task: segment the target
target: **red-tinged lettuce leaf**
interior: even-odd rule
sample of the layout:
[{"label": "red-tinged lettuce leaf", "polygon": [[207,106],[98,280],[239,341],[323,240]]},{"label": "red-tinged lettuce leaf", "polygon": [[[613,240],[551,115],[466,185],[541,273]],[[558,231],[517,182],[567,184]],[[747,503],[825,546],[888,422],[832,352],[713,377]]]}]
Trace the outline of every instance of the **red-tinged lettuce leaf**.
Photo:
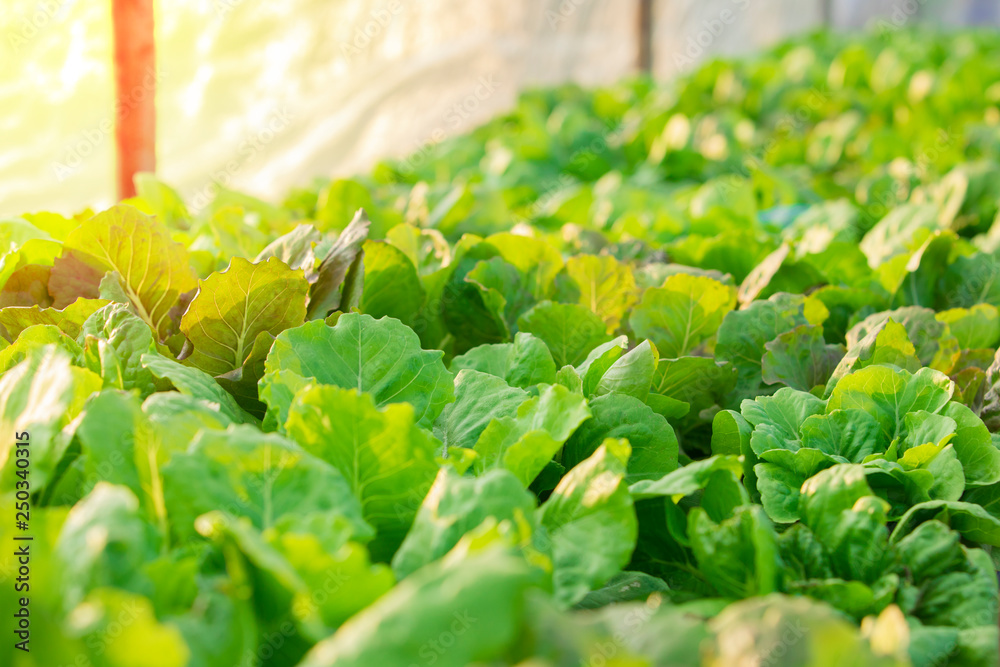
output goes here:
[{"label": "red-tinged lettuce leaf", "polygon": [[0,324],[6,331],[12,342],[26,328],[37,325],[52,325],[56,326],[70,337],[75,339],[79,336],[83,323],[95,312],[111,302],[103,299],[79,299],[62,309],[50,308],[42,308],[38,306],[24,307],[12,306],[0,309]]},{"label": "red-tinged lettuce leaf", "polygon": [[987,382],[987,375],[985,370],[974,366],[970,366],[950,376],[955,385],[955,393],[952,399],[967,406],[978,416],[982,415],[986,393],[988,389]]},{"label": "red-tinged lettuce leaf", "polygon": [[91,218],[71,233],[64,244],[64,254],[54,263],[49,289],[56,303],[69,303],[81,296],[96,296],[99,292],[101,278],[108,272],[117,272],[121,277],[121,287],[138,315],[155,331],[161,340],[168,337],[173,327],[169,313],[182,294],[196,288],[196,277],[190,266],[187,249],[181,244],[173,242],[166,227],[130,206],[118,205]]},{"label": "red-tinged lettuce leaf", "polygon": [[181,319],[180,328],[193,347],[191,354],[184,359],[184,363],[214,375],[223,375],[243,366],[248,360],[259,336],[266,333],[273,337],[286,329],[303,324],[306,312],[306,299],[309,287],[301,270],[293,270],[276,257],[255,265],[242,258],[234,258],[226,270],[212,275],[200,283],[199,290]]},{"label": "red-tinged lettuce leaf", "polygon": [[982,417],[989,430],[995,433],[1000,431],[1000,350],[998,350],[992,363],[986,372],[985,384],[986,389],[983,401]]},{"label": "red-tinged lettuce leaf", "polygon": [[49,292],[53,299],[53,306],[57,308],[63,308],[79,299],[97,299],[100,295],[100,285],[107,271],[101,267],[91,265],[73,253],[64,251],[62,255],[54,259],[48,287]]},{"label": "red-tinged lettuce leaf", "polygon": [[216,376],[218,383],[232,395],[243,409],[255,416],[262,419],[266,412],[266,404],[260,400],[258,384],[260,380],[265,374],[265,364],[267,355],[275,339],[269,332],[264,331],[259,334],[255,340],[248,356],[242,366],[224,374]]},{"label": "red-tinged lettuce leaf", "polygon": [[35,305],[45,308],[53,305],[53,301],[48,291],[51,267],[33,264],[28,264],[14,271],[10,276],[0,292],[0,308],[11,306],[29,307]]},{"label": "red-tinged lettuce leaf", "polygon": [[357,258],[368,235],[371,224],[363,208],[358,209],[353,219],[340,235],[319,266],[317,278],[310,291],[307,315],[308,319],[325,318],[330,312],[339,308],[341,300],[340,288],[351,266]]},{"label": "red-tinged lettuce leaf", "polygon": [[30,239],[18,248],[0,256],[0,285],[4,285],[15,271],[29,265],[34,265],[51,267],[54,261],[62,253],[62,244],[48,239]]}]

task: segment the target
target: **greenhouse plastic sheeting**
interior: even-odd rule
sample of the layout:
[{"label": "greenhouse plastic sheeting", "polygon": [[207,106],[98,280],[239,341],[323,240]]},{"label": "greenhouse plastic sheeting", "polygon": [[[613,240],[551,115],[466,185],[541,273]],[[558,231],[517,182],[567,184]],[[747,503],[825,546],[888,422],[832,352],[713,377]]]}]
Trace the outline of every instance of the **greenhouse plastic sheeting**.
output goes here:
[{"label": "greenhouse plastic sheeting", "polygon": [[[136,99],[158,88],[158,171],[197,207],[209,201],[216,181],[272,199],[317,175],[350,174],[369,167],[378,157],[411,154],[427,143],[468,129],[510,106],[521,88],[572,80],[587,84],[608,83],[635,71],[638,37],[637,0],[285,0],[173,0],[157,4],[158,67],[129,98]],[[110,0],[3,0],[0,14],[0,216],[37,208],[70,211],[89,205],[104,206],[113,200],[114,143],[113,124],[116,113],[128,113],[128,104],[115,110],[112,86]],[[822,2],[786,0],[655,0],[652,31],[654,72],[668,78],[710,55],[744,53],[824,22]],[[849,0],[826,9],[834,25],[862,25],[876,12],[908,21],[943,12],[952,23],[995,21],[996,1],[939,2],[916,0],[877,3]]]},{"label": "greenhouse plastic sheeting", "polygon": [[[512,104],[520,88],[572,79],[591,84],[614,81],[634,65],[634,11],[621,11],[633,2],[548,2],[417,0],[340,1],[172,0],[157,4],[158,67],[148,80],[158,86],[158,151],[160,175],[198,205],[210,197],[214,180],[272,198],[315,175],[353,172],[368,166],[379,156],[408,154],[441,134],[465,131]],[[0,91],[3,150],[0,154],[0,214],[42,208],[69,209],[112,201],[114,159],[109,0],[16,1],[6,11]]]}]

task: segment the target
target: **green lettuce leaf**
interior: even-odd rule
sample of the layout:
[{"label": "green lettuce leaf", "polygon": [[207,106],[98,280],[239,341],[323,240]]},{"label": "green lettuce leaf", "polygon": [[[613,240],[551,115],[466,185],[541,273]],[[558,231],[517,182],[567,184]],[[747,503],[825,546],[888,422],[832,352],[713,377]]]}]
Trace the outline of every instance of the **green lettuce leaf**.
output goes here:
[{"label": "green lettuce leaf", "polygon": [[84,361],[88,368],[102,376],[106,386],[127,390],[137,389],[143,397],[155,392],[156,380],[152,372],[142,364],[142,355],[156,351],[153,331],[139,317],[133,314],[127,304],[110,304],[97,311],[84,322],[79,338],[84,348]]},{"label": "green lettuce leaf", "polygon": [[538,511],[538,522],[547,530],[552,542],[554,594],[558,603],[567,606],[577,603],[590,591],[606,582],[628,563],[637,539],[637,521],[624,477],[630,451],[628,443],[622,440],[607,439],[590,457],[569,471]]},{"label": "green lettuce leaf", "polygon": [[360,299],[359,310],[376,318],[387,316],[398,319],[409,327],[413,325],[424,303],[424,290],[416,270],[409,258],[401,251],[385,241],[365,241],[362,249],[364,256],[364,285]]},{"label": "green lettuce leaf", "polygon": [[562,464],[568,467],[577,466],[592,455],[606,439],[626,439],[630,444],[630,454],[626,479],[630,484],[643,479],[657,479],[677,468],[679,446],[675,433],[666,419],[636,398],[625,394],[611,393],[591,399],[588,403],[591,416],[573,434],[566,443],[562,455]]},{"label": "green lettuce leaf", "polygon": [[781,573],[778,552],[777,536],[767,516],[759,506],[748,506],[737,509],[734,516],[719,523],[713,521],[706,510],[700,507],[693,508],[688,515],[688,536],[699,567],[705,578],[723,597],[742,598],[766,594],[778,591]]},{"label": "green lettuce leaf", "polygon": [[844,355],[844,346],[827,344],[824,340],[822,327],[811,325],[803,325],[779,335],[773,340],[765,343],[765,353],[762,359],[762,378],[764,383],[770,385],[779,383],[803,391],[810,391],[817,387],[824,387]]},{"label": "green lettuce leaf", "polygon": [[[519,635],[527,591],[544,586],[544,574],[518,557],[493,549],[472,555],[457,562],[437,562],[419,570],[342,626],[334,635],[318,643],[300,663],[300,667],[342,667],[380,665],[407,665],[418,655],[442,667],[465,667],[476,662],[500,659]],[[428,644],[428,638],[449,637],[447,650],[442,644]]]},{"label": "green lettuce leaf", "polygon": [[436,421],[434,430],[435,434],[442,442],[445,448],[454,447],[472,448],[493,419],[516,416],[518,408],[528,397],[528,393],[521,389],[510,386],[499,377],[473,370],[461,370],[455,378],[455,402],[448,404]]},{"label": "green lettuce leaf", "polygon": [[446,467],[439,471],[436,479],[416,515],[412,527],[392,560],[393,570],[401,580],[431,562],[443,557],[457,544],[464,535],[492,517],[497,521],[524,521],[534,517],[535,499],[523,486],[522,482],[508,471],[501,469],[491,470],[478,477],[463,477]]},{"label": "green lettuce leaf", "polygon": [[[0,445],[0,489],[13,490],[17,481],[23,480],[26,474],[17,474],[25,468],[16,462],[25,456],[30,456],[30,488],[35,492],[41,491],[58,476],[60,463],[68,452],[72,435],[72,422],[79,413],[88,397],[101,389],[103,383],[100,377],[88,370],[74,366],[68,353],[52,344],[34,349],[26,359],[0,376],[0,425],[12,436]],[[30,453],[17,456],[15,433],[30,433]]]},{"label": "green lettuce leaf", "polygon": [[510,386],[525,389],[538,384],[551,384],[555,382],[556,372],[556,365],[548,348],[542,340],[528,333],[520,332],[515,335],[513,343],[488,344],[478,346],[453,359],[450,367],[453,372],[468,369],[490,374],[504,379]]},{"label": "green lettuce leaf", "polygon": [[548,347],[557,367],[580,364],[595,347],[611,339],[602,320],[587,308],[578,304],[562,304],[550,302],[542,302],[523,314],[518,321],[519,331],[530,333],[544,341]]},{"label": "green lettuce leaf", "polygon": [[393,404],[380,409],[371,394],[330,386],[308,386],[298,392],[290,408],[286,428],[288,435],[308,452],[332,465],[347,481],[350,490],[361,504],[363,518],[375,527],[377,535],[371,551],[378,560],[388,559],[402,541],[439,469],[434,457],[441,443],[417,425],[414,408],[408,404]]},{"label": "green lettuce leaf", "polygon": [[[368,237],[370,222],[364,209],[359,208],[323,258],[316,272],[316,278],[310,288],[307,315],[308,319],[323,319],[333,310],[337,309],[341,306],[342,286],[349,271],[362,257],[362,245]],[[338,220],[334,223],[338,225],[342,223]]]},{"label": "green lettuce leaf", "polygon": [[229,421],[236,423],[254,423],[254,418],[243,410],[232,396],[222,388],[213,377],[195,368],[183,365],[155,352],[142,354],[140,359],[143,367],[150,371],[155,377],[167,380],[181,393],[216,405],[219,412]]},{"label": "green lettuce leaf", "polygon": [[409,402],[414,407],[420,426],[429,427],[454,396],[453,379],[441,360],[443,352],[422,350],[416,334],[397,320],[386,317],[376,321],[370,315],[344,314],[333,328],[317,320],[283,332],[277,336],[266,361],[265,372],[291,371],[305,378],[314,378],[317,383],[355,389],[372,394],[378,406],[402,402]]},{"label": "green lettuce leaf", "polygon": [[744,398],[756,396],[763,380],[762,371],[763,358],[766,351],[765,345],[783,333],[802,325],[810,324],[805,313],[806,300],[801,296],[785,294],[777,294],[765,301],[755,301],[745,308],[727,313],[717,333],[716,355],[718,359],[732,363],[737,370],[738,375],[737,386],[731,394],[730,405],[737,404]]},{"label": "green lettuce leaf", "polygon": [[715,334],[726,315],[735,306],[735,289],[710,278],[685,274],[677,274],[666,279],[662,287],[646,289],[641,303],[633,310],[629,320],[630,326],[638,337],[651,339],[663,356],[669,358],[683,357]]},{"label": "green lettuce leaf", "polygon": [[536,478],[582,422],[590,417],[591,412],[583,396],[572,392],[560,385],[551,385],[544,388],[537,397],[531,398],[521,403],[515,416],[495,418],[483,431],[474,447],[477,457],[474,462],[474,468],[477,474],[496,468],[507,468],[526,486]]},{"label": "green lettuce leaf", "polygon": [[565,265],[565,284],[562,290],[568,294],[560,300],[575,302],[588,308],[605,322],[609,332],[614,332],[637,299],[637,287],[631,269],[612,256],[606,255],[599,256],[582,254],[569,258]]},{"label": "green lettuce leaf", "polygon": [[343,475],[327,463],[311,455],[280,435],[261,433],[252,427],[243,425],[224,430],[202,430],[186,452],[174,454],[162,468],[163,491],[175,531],[185,540],[196,536],[195,520],[203,514],[215,510],[227,522],[246,517],[258,530],[265,530],[282,522],[293,523],[318,515],[329,525],[345,519],[356,539],[368,539],[374,533],[362,518],[362,507]]}]

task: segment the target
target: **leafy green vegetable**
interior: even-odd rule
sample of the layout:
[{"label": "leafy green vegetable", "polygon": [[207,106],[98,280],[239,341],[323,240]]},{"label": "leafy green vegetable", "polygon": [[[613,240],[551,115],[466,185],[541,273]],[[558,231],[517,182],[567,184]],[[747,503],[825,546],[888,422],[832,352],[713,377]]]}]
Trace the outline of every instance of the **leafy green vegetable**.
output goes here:
[{"label": "leafy green vegetable", "polygon": [[465,368],[491,374],[504,379],[511,386],[526,389],[534,385],[543,383],[550,384],[554,383],[556,375],[556,365],[548,348],[544,342],[528,333],[521,332],[515,335],[514,343],[508,343],[479,346],[453,359],[450,367],[453,373]]},{"label": "leafy green vegetable", "polygon": [[609,340],[605,326],[598,316],[586,308],[577,304],[561,304],[549,302],[542,302],[521,316],[518,322],[519,330],[534,335],[546,343],[557,366],[576,365],[584,361],[588,353],[595,347]]},{"label": "leafy green vegetable", "polygon": [[108,272],[114,273],[121,290],[138,314],[162,340],[176,327],[169,315],[181,296],[196,287],[194,275],[189,266],[186,247],[170,240],[168,229],[156,220],[127,205],[119,205],[89,220],[69,234],[63,245],[63,253],[54,263],[48,289],[57,303],[70,304],[78,297],[97,297],[102,277]]},{"label": "leafy green vegetable", "polygon": [[392,403],[408,402],[415,406],[420,425],[430,426],[454,395],[451,377],[441,360],[441,353],[421,350],[419,341],[414,333],[399,321],[388,318],[377,320],[368,315],[344,314],[332,328],[319,320],[279,333],[268,355],[265,368],[267,372],[290,371],[323,384],[356,389],[373,395],[380,406]]},{"label": "leafy green vegetable", "polygon": [[413,407],[405,403],[395,404],[379,409],[371,394],[328,386],[307,386],[297,393],[290,407],[286,427],[288,434],[308,452],[332,465],[347,481],[348,487],[360,504],[364,518],[376,528],[381,547],[391,554],[402,540],[434,478],[438,467],[433,457],[439,446],[435,439],[417,426]]},{"label": "leafy green vegetable", "polygon": [[[0,542],[30,547],[30,589],[0,593],[0,616],[21,623],[22,595],[30,597],[31,653],[0,644],[0,664],[196,667],[362,665],[797,665],[962,666],[1000,663],[996,548],[1000,547],[1000,125],[997,35],[980,31],[880,30],[806,36],[745,61],[718,59],[664,84],[638,79],[586,91],[574,85],[525,92],[501,118],[350,179],[317,179],[275,204],[223,188],[196,208],[150,173],[136,177],[137,196],[103,212],[25,214],[0,220],[0,496],[9,512],[0,523]],[[21,555],[0,549],[0,579],[19,582]]]},{"label": "leafy green vegetable", "polygon": [[170,519],[179,535],[194,536],[196,518],[211,511],[223,512],[227,520],[246,518],[261,531],[282,523],[287,527],[318,519],[332,526],[339,520],[348,520],[355,537],[368,538],[373,532],[362,519],[362,508],[345,478],[328,464],[316,458],[277,434],[261,434],[255,427],[231,426],[227,431],[201,431],[186,452],[175,454],[162,469],[164,494],[170,508]]},{"label": "leafy green vegetable", "polygon": [[651,339],[666,358],[677,358],[688,354],[707,338],[713,335],[719,327],[725,314],[735,306],[735,294],[733,289],[711,278],[680,273],[667,278],[662,287],[646,290],[642,301],[632,312],[630,324],[637,336]]},{"label": "leafy green vegetable", "polygon": [[627,441],[608,439],[587,459],[568,471],[539,511],[539,522],[548,532],[552,541],[555,596],[558,603],[568,605],[578,602],[592,589],[604,583],[628,562],[637,537],[637,524],[625,480],[625,471],[630,452]]},{"label": "leafy green vegetable", "polygon": [[393,558],[393,569],[400,578],[408,576],[429,563],[445,556],[460,540],[463,536],[491,518],[500,521],[528,521],[535,510],[535,501],[513,474],[503,469],[494,469],[478,477],[463,477],[446,468],[442,468],[416,515],[413,526]]},{"label": "leafy green vegetable", "polygon": [[181,319],[180,328],[193,348],[192,353],[184,359],[185,363],[213,375],[221,375],[244,366],[255,347],[254,342],[261,336],[274,336],[286,329],[301,325],[305,318],[308,284],[301,272],[293,270],[275,257],[257,265],[235,257],[225,271],[214,274],[200,284],[199,289]]},{"label": "leafy green vegetable", "polygon": [[561,385],[547,386],[537,397],[522,402],[514,415],[493,419],[482,432],[474,447],[475,454],[474,468],[478,474],[496,468],[504,468],[511,471],[523,484],[528,485],[534,480],[577,428],[591,413],[583,396],[569,391]]}]

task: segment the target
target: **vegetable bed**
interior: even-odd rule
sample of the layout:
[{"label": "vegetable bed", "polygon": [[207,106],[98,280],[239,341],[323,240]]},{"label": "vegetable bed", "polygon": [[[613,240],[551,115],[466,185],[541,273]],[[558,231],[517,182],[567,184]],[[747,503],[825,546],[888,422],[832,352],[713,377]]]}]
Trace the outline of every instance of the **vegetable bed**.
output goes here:
[{"label": "vegetable bed", "polygon": [[[997,665],[1000,516],[1000,36],[898,31],[850,37],[813,35],[747,61],[710,63],[677,82],[634,81],[591,92],[572,87],[525,93],[512,113],[352,180],[317,181],[276,206],[217,186],[211,205],[192,213],[175,192],[149,175],[138,178],[138,197],[96,214],[33,213],[0,222],[6,252],[0,265],[0,491],[3,495],[0,615],[5,621],[0,663],[21,666],[326,666]],[[30,653],[14,647],[18,616],[30,608]],[[30,544],[30,578],[25,575],[14,549]]]}]

